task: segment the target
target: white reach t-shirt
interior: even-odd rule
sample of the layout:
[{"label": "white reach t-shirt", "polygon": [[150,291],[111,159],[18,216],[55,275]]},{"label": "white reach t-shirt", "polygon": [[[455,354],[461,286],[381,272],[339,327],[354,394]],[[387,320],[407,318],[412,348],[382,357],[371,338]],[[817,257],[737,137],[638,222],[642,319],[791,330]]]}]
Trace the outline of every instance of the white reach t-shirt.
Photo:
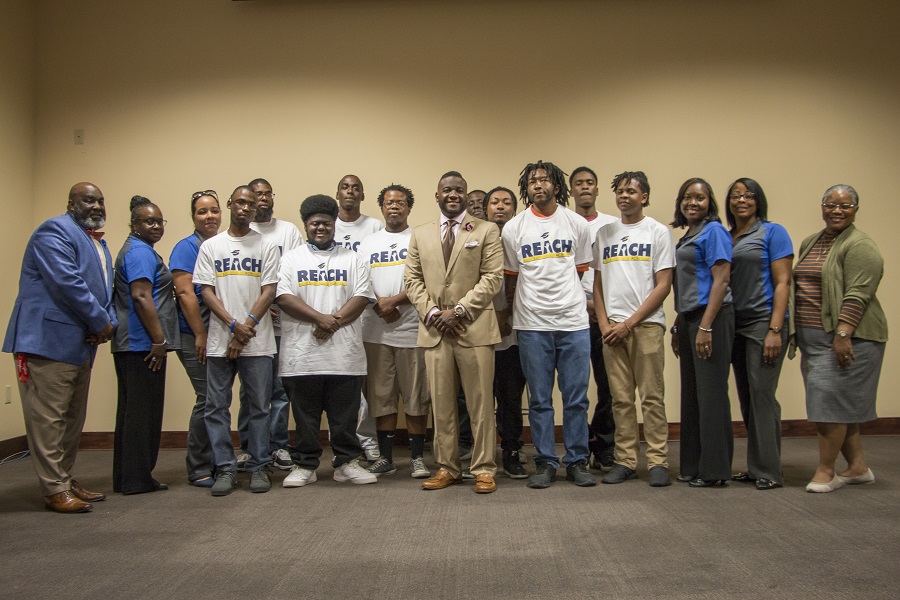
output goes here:
[{"label": "white reach t-shirt", "polygon": [[[590,238],[592,245],[592,250],[595,243],[597,233],[602,226],[619,221],[619,219],[610,215],[598,212],[594,219],[589,220],[585,218],[588,224]],[[584,290],[586,297],[591,298],[593,294],[593,290],[594,274],[593,269],[589,269],[583,276],[581,280],[582,289]]]},{"label": "white reach t-shirt", "polygon": [[[394,296],[404,290],[404,273],[409,243],[411,238],[412,228],[408,227],[405,231],[393,233],[383,229],[370,235],[358,246],[357,253],[369,264],[372,299]],[[363,335],[363,342],[383,344],[399,348],[415,348],[418,334],[418,313],[411,304],[405,304],[398,307],[401,316],[396,322],[388,323],[374,313],[371,305],[366,308],[362,315]]]},{"label": "white reach t-shirt", "polygon": [[[290,222],[282,220],[272,217],[270,221],[266,223],[260,223],[254,222],[250,224],[251,229],[260,233],[266,239],[274,243],[279,248],[279,257],[288,251],[298,247],[303,244],[303,237],[297,226]],[[272,319],[276,337],[281,335],[280,318],[281,314],[277,306],[273,303],[272,307],[274,315]]]},{"label": "white reach t-shirt", "polygon": [[377,219],[365,215],[361,215],[356,221],[350,222],[342,221],[339,217],[335,222],[335,234],[334,241],[338,244],[355,251],[357,250],[360,243],[368,236],[380,230],[384,229],[384,223]]},{"label": "white reach t-shirt", "polygon": [[509,273],[518,273],[513,310],[513,328],[517,330],[550,331],[575,331],[588,328],[586,301],[576,267],[589,264],[592,259],[591,243],[587,221],[580,215],[559,205],[550,217],[542,216],[530,207],[515,216],[504,226],[501,234],[504,250],[504,270]]},{"label": "white reach t-shirt", "polygon": [[[645,216],[639,223],[626,225],[619,221],[602,227],[598,232],[595,244],[595,256],[591,267],[600,272],[603,289],[604,306],[610,319],[620,322],[630,318],[651,293],[654,287],[654,274],[661,270],[675,268],[674,240],[668,228],[650,217]],[[643,322],[665,325],[665,313],[661,306],[657,311]]]},{"label": "white reach t-shirt", "polygon": [[[279,256],[277,246],[253,230],[243,237],[232,237],[225,231],[205,241],[200,248],[192,280],[195,285],[214,285],[217,297],[222,301],[229,314],[240,323],[244,322],[260,295],[262,286],[277,283]],[[275,356],[276,350],[272,321],[267,309],[256,328],[256,334],[244,348],[240,356]],[[216,315],[211,315],[207,343],[207,356],[224,357],[232,335],[229,329],[231,323],[223,323]]]},{"label": "white reach t-shirt", "polygon": [[[278,277],[277,297],[290,294],[300,298],[311,307],[324,314],[334,314],[354,296],[369,297],[369,269],[362,256],[337,244],[330,250],[320,250],[311,244],[305,244],[283,255]],[[318,340],[313,335],[316,324],[296,319],[282,311],[282,337],[279,355],[279,375],[283,377],[310,375],[365,375],[367,371],[366,357],[362,341],[362,327],[359,319],[339,329],[326,340]]]}]

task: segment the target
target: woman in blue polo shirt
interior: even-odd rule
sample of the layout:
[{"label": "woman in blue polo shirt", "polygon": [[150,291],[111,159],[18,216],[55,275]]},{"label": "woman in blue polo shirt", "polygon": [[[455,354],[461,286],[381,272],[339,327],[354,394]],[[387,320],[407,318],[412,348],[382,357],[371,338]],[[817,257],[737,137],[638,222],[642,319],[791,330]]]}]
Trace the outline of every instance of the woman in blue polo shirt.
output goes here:
[{"label": "woman in blue polo shirt", "polygon": [[112,349],[118,384],[118,400],[114,444],[113,490],[127,495],[168,489],[152,477],[159,450],[163,411],[167,351],[178,348],[179,339],[171,273],[153,247],[164,235],[165,221],[159,208],[146,198],[135,195],[131,201],[131,231],[116,259],[113,300],[119,324],[112,342]]},{"label": "woman in blue polo shirt", "polygon": [[731,476],[731,463],[733,452],[733,439],[728,388],[728,379],[734,334],[734,313],[729,285],[732,255],[731,238],[718,218],[718,209],[712,189],[704,179],[692,178],[681,185],[677,199],[673,227],[687,228],[687,232],[676,244],[675,303],[678,316],[672,330],[672,347],[676,357],[680,358],[681,388],[680,482],[688,482],[693,487],[710,487],[724,484]]},{"label": "woman in blue polo shirt", "polygon": [[209,310],[203,302],[200,287],[192,283],[194,269],[200,246],[205,240],[217,234],[221,223],[221,211],[215,190],[194,192],[191,199],[191,212],[195,231],[177,243],[170,256],[169,266],[172,273],[177,302],[181,347],[177,354],[192,384],[196,398],[189,421],[186,461],[189,482],[198,487],[211,487],[214,482],[213,476],[212,453],[204,419],[207,386],[206,367],[206,351]]},{"label": "woman in blue polo shirt", "polygon": [[747,470],[733,476],[734,480],[755,483],[757,489],[765,490],[783,487],[783,478],[780,455],[781,437],[781,408],[775,395],[784,358],[788,332],[786,321],[793,255],[792,243],[784,227],[767,221],[767,202],[765,194],[757,182],[748,178],[739,178],[729,188],[727,218],[733,243],[733,255],[730,285],[734,300],[736,334],[732,354],[732,362],[743,419],[748,432]]}]

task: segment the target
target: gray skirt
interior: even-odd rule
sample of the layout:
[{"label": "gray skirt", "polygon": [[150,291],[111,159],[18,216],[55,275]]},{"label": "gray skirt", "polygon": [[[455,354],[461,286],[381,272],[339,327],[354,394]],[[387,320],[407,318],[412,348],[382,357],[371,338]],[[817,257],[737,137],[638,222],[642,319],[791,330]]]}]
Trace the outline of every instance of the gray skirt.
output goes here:
[{"label": "gray skirt", "polygon": [[856,359],[847,370],[839,368],[831,350],[834,334],[815,328],[797,328],[797,341],[801,354],[801,369],[806,393],[807,417],[810,422],[833,423],[862,423],[876,419],[876,396],[885,350],[885,343],[858,339],[852,339],[853,352]]}]

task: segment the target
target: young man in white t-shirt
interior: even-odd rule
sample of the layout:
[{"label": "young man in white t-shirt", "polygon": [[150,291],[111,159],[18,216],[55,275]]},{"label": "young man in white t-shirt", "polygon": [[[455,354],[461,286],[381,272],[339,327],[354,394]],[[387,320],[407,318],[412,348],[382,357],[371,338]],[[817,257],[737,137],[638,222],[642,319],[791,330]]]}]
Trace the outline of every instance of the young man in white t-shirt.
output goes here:
[{"label": "young man in white t-shirt", "polygon": [[[377,219],[361,214],[360,205],[365,199],[363,184],[357,176],[348,173],[339,181],[336,194],[336,199],[339,209],[338,217],[334,228],[334,239],[336,243],[354,251],[358,249],[359,244],[370,235],[384,228],[384,224]],[[367,399],[363,396],[360,403],[359,423],[357,433],[361,445],[369,462],[373,464],[381,457],[376,436],[376,426],[375,419],[369,415]]]},{"label": "young man in white t-shirt", "polygon": [[[273,216],[275,195],[269,182],[262,178],[256,178],[248,184],[257,195],[257,210],[255,219],[250,228],[258,232],[278,247],[280,256],[303,243],[303,238],[296,225],[288,221],[278,219]],[[288,450],[289,446],[289,402],[278,375],[278,360],[277,353],[273,360],[273,376],[272,391],[269,408],[269,422],[270,440],[268,450],[272,458],[272,465],[278,469],[291,470],[293,463]],[[246,399],[247,391],[244,385],[240,387],[240,407],[238,415],[238,430],[242,452],[238,456],[238,471],[242,470],[249,455],[246,451],[247,443],[247,421],[248,413]],[[280,324],[280,311],[274,303],[270,308],[274,328],[276,348],[280,346],[281,329]]]},{"label": "young man in white t-shirt", "polygon": [[675,261],[673,237],[667,227],[643,214],[643,208],[649,204],[650,187],[644,172],[626,172],[615,176],[612,185],[622,221],[603,226],[598,232],[594,247],[594,294],[597,319],[602,334],[605,363],[613,396],[613,413],[615,421],[615,465],[602,479],[602,483],[615,484],[637,477],[639,434],[635,403],[635,387],[640,393],[647,451],[650,485],[656,487],[668,486],[671,482],[668,474],[667,447],[668,426],[664,402],[664,348],[665,316],[661,305],[670,292]]},{"label": "young man in white t-shirt", "polygon": [[234,379],[237,374],[251,392],[247,398],[249,416],[246,470],[251,472],[251,492],[266,492],[272,487],[268,473],[269,453],[268,405],[272,386],[272,360],[276,350],[273,327],[269,309],[275,295],[279,259],[277,247],[249,227],[256,214],[256,193],[248,186],[238,186],[227,203],[231,218],[228,230],[209,239],[201,245],[193,276],[193,284],[201,286],[202,299],[211,312],[207,342],[207,372],[208,388],[205,418],[216,471],[216,480],[211,490],[213,496],[226,496],[235,488],[237,463],[232,446],[230,406]]},{"label": "young man in white t-shirt", "polygon": [[363,337],[368,366],[366,393],[370,414],[375,418],[379,448],[381,456],[368,470],[377,475],[397,473],[393,459],[393,445],[398,419],[398,404],[402,395],[410,443],[411,471],[412,478],[429,478],[431,474],[424,462],[424,445],[430,402],[425,373],[424,348],[417,347],[418,316],[407,296],[403,279],[412,230],[407,223],[414,201],[413,192],[402,185],[393,184],[380,191],[378,203],[385,218],[385,228],[367,237],[359,246],[358,254],[370,267],[371,304],[362,315]]},{"label": "young man in white t-shirt", "polygon": [[335,470],[333,477],[336,481],[359,484],[376,483],[377,477],[359,466],[358,459],[362,452],[356,432],[362,381],[366,371],[366,360],[358,318],[368,304],[369,288],[369,267],[358,254],[334,242],[334,223],[339,209],[334,199],[324,195],[314,195],[303,201],[300,211],[307,233],[308,243],[285,254],[282,258],[277,287],[277,302],[282,311],[282,343],[279,355],[279,372],[293,408],[298,434],[295,466],[283,482],[283,487],[301,487],[315,481],[322,451],[318,438],[323,410],[327,415]]},{"label": "young man in white t-shirt", "polygon": [[554,378],[557,371],[563,403],[563,434],[566,453],[562,460],[569,481],[583,487],[596,485],[596,478],[588,471],[588,457],[587,392],[590,374],[590,346],[586,300],[579,279],[588,268],[592,257],[588,225],[583,218],[567,208],[568,190],[564,173],[553,164],[540,161],[524,168],[519,181],[520,196],[527,207],[503,227],[504,266],[507,298],[513,302],[513,325],[518,337],[520,355],[529,390],[529,420],[535,451],[536,473],[529,478],[528,486],[537,489],[549,487],[555,480],[560,461],[555,449],[555,431],[553,401]]},{"label": "young man in white t-shirt", "polygon": [[[588,268],[580,281],[586,296],[589,324],[592,369],[597,391],[597,400],[589,426],[589,448],[593,457],[592,466],[603,471],[609,471],[613,465],[615,423],[612,412],[612,399],[604,363],[602,338],[596,319],[593,296],[594,271]],[[570,194],[574,202],[575,212],[587,220],[592,246],[599,228],[605,225],[617,221],[616,217],[599,212],[596,207],[598,192],[598,182],[596,173],[588,167],[582,166],[575,169],[569,177]]]}]

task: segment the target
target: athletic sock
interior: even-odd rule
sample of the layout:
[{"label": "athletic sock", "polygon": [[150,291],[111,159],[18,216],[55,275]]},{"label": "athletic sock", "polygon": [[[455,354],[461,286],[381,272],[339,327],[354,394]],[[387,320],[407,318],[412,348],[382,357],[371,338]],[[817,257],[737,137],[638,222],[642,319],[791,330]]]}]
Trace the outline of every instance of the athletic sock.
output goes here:
[{"label": "athletic sock", "polygon": [[395,430],[384,431],[378,429],[377,434],[379,449],[382,457],[390,463],[393,463],[392,453],[395,434]]},{"label": "athletic sock", "polygon": [[410,434],[409,437],[411,450],[410,451],[411,458],[421,458],[424,454],[425,435],[421,434]]}]

